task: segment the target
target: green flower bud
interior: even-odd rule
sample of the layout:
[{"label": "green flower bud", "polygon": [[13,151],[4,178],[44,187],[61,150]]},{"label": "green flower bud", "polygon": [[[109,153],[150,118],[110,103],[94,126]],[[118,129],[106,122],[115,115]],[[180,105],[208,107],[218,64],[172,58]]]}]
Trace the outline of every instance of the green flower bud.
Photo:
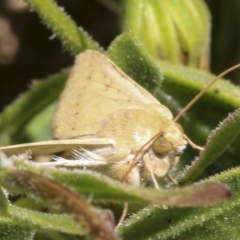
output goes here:
[{"label": "green flower bud", "polygon": [[123,31],[132,30],[134,34],[140,39],[151,54],[156,58],[174,63],[186,65],[208,70],[209,59],[210,25],[210,16],[207,8],[204,2],[200,0],[130,0],[125,0],[123,6]]}]

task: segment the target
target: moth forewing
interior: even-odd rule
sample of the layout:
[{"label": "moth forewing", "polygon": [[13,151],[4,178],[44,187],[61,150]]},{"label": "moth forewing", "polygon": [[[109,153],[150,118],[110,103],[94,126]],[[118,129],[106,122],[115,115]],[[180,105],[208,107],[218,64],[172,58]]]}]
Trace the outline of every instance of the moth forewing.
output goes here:
[{"label": "moth forewing", "polygon": [[161,104],[153,96],[135,82],[111,61],[105,56],[95,51],[87,50],[76,57],[75,63],[71,71],[69,78],[61,95],[53,117],[52,124],[53,138],[60,139],[75,138],[84,135],[96,134],[100,130],[102,121],[114,112],[124,109],[144,104]]},{"label": "moth forewing", "polygon": [[11,155],[20,154],[26,151],[30,150],[32,156],[49,155],[51,155],[63,152],[72,152],[74,148],[75,149],[84,148],[91,150],[101,149],[102,151],[105,149],[109,149],[105,151],[112,152],[114,152],[115,147],[115,143],[113,140],[104,138],[93,138],[81,137],[83,138],[75,139],[52,140],[21,144],[13,145],[2,147],[0,147],[0,151],[2,151],[7,155]]}]

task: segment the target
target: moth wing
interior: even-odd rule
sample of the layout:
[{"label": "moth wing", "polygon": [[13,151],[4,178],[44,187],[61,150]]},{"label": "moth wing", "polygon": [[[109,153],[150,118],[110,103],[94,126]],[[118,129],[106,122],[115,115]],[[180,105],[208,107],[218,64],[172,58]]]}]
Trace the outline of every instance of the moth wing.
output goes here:
[{"label": "moth wing", "polygon": [[10,146],[0,147],[0,151],[4,152],[7,156],[13,155],[20,154],[29,150],[31,150],[31,152],[33,156],[42,155],[48,155],[55,154],[60,152],[69,151],[71,152],[73,149],[77,149],[81,147],[84,148],[93,149],[95,148],[102,149],[106,148],[114,150],[114,143],[111,139],[103,138],[96,138],[92,137],[94,138],[86,138],[57,140],[53,140],[37,142],[22,144],[12,145]]},{"label": "moth wing", "polygon": [[87,135],[96,134],[101,127],[101,123],[103,119],[113,112],[121,109],[128,108],[141,104],[157,104],[161,105],[155,97],[154,97],[129,77],[117,66],[105,56],[95,51],[88,50],[77,56],[64,90],[61,95],[56,109],[52,121],[53,137],[56,139],[76,138],[82,135]]}]

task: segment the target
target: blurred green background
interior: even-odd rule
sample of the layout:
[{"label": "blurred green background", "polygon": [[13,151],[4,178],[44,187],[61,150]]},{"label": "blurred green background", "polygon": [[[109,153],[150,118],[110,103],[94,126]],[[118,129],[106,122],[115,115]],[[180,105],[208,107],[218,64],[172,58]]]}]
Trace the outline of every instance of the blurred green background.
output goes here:
[{"label": "blurred green background", "polygon": [[[72,65],[73,61],[73,57],[66,51],[62,47],[59,40],[55,38],[47,27],[41,23],[35,12],[29,10],[22,0],[0,0],[0,87],[1,91],[0,106],[0,110],[6,106],[20,94],[30,86],[30,82],[34,79],[44,78],[65,68]],[[240,61],[240,0],[234,0],[227,1],[221,0],[217,1],[209,0],[206,3],[211,13],[212,17],[211,65],[211,72],[217,74]],[[107,47],[112,40],[120,33],[120,21],[118,17],[119,8],[117,0],[70,0],[66,1],[62,0],[57,0],[58,4],[74,19],[78,25],[83,27],[92,37],[104,47]],[[240,70],[237,70],[227,76],[236,84],[240,84]]]}]

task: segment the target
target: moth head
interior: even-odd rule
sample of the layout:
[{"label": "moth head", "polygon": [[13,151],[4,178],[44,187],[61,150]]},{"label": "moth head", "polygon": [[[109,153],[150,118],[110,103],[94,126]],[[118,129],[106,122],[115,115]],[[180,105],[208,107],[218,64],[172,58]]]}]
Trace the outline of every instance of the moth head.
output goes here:
[{"label": "moth head", "polygon": [[184,147],[186,144],[186,142],[184,138],[184,134],[183,129],[181,125],[177,123],[174,123],[171,129],[173,131],[170,131],[167,133],[162,132],[154,139],[152,144],[152,148],[155,153],[159,155],[165,155],[174,150],[176,156],[179,156],[182,151],[179,151],[179,147],[181,150],[183,145]]},{"label": "moth head", "polygon": [[173,147],[171,142],[163,135],[161,135],[153,141],[152,147],[155,153],[156,152],[157,154],[164,155],[171,151],[172,147]]}]

